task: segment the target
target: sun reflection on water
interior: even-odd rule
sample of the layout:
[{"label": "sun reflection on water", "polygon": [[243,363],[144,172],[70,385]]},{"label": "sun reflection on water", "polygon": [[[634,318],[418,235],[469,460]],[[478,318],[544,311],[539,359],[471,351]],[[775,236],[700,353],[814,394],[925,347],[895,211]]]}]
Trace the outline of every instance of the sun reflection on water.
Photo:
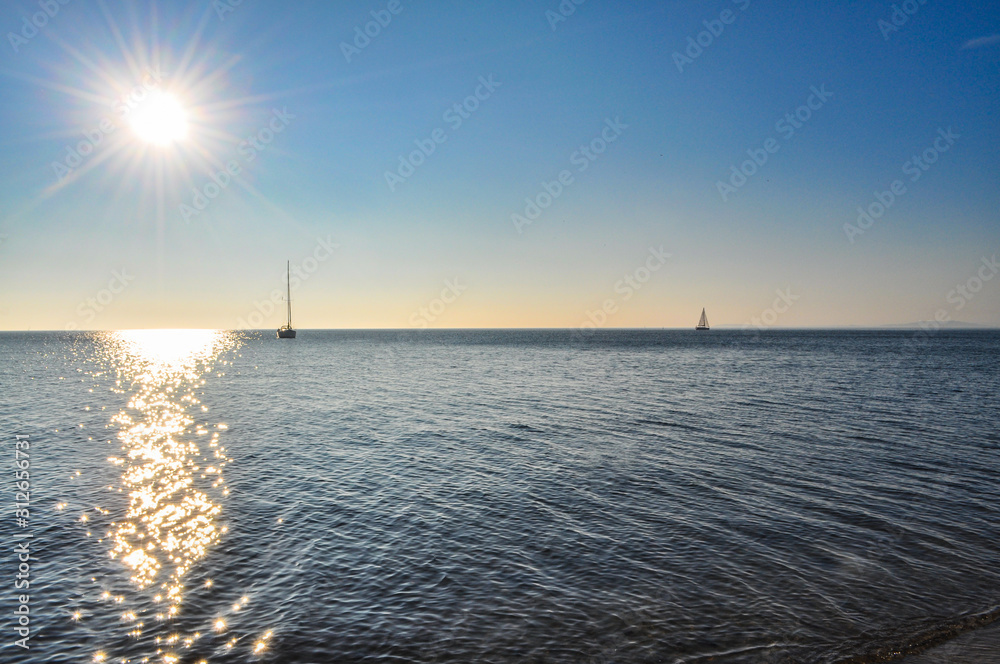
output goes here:
[{"label": "sun reflection on water", "polygon": [[[101,338],[105,358],[117,368],[116,392],[129,395],[128,405],[111,419],[122,451],[107,460],[122,472],[118,491],[127,496],[128,503],[123,515],[112,523],[107,538],[110,557],[123,563],[136,590],[149,592],[157,621],[170,621],[179,616],[185,593],[185,577],[227,530],[219,524],[222,499],[229,494],[223,474],[229,460],[219,438],[226,424],[206,420],[208,408],[201,404],[197,395],[222,352],[235,348],[240,339],[233,333],[202,330],[145,330],[108,333]],[[121,621],[128,624],[134,639],[143,634],[137,611],[121,613]],[[200,633],[182,640],[177,633],[169,635],[167,644],[189,646]],[[203,591],[213,584],[207,581],[194,587]]]},{"label": "sun reflection on water", "polygon": [[222,485],[221,473],[228,460],[218,446],[219,431],[212,433],[210,451],[203,451],[191,435],[205,429],[188,412],[200,404],[194,392],[203,384],[202,372],[211,370],[210,364],[227,343],[224,333],[202,330],[145,330],[116,332],[118,363],[136,390],[126,408],[111,420],[120,427],[118,435],[125,457],[122,485],[130,497],[125,519],[113,524],[111,557],[117,557],[132,570],[131,580],[142,589],[158,581],[172,607],[182,602],[182,578],[219,538],[216,518],[222,510],[196,482],[201,463],[213,463],[213,484]]}]

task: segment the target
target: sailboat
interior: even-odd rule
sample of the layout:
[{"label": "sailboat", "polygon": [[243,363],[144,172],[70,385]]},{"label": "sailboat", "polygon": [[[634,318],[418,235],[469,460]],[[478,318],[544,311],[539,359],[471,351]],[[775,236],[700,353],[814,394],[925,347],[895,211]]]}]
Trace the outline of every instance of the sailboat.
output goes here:
[{"label": "sailboat", "polygon": [[705,309],[703,309],[701,316],[697,325],[695,329],[701,331],[707,331],[711,328],[709,326]]},{"label": "sailboat", "polygon": [[296,338],[296,330],[292,328],[291,311],[290,286],[290,261],[286,263],[286,273],[287,295],[286,299],[287,305],[287,323],[277,329],[277,338],[282,339],[292,339]]}]

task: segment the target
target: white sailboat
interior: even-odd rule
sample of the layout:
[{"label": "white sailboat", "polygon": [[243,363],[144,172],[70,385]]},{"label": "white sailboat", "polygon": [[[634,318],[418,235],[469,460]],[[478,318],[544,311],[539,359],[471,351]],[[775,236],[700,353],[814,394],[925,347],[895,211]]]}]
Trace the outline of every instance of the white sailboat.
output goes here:
[{"label": "white sailboat", "polygon": [[710,329],[705,309],[703,309],[701,316],[697,325],[695,329],[701,331],[707,331]]},{"label": "white sailboat", "polygon": [[286,299],[287,305],[287,322],[277,330],[277,338],[282,339],[296,339],[296,330],[292,328],[290,289],[290,262],[286,262],[286,273],[287,295]]}]

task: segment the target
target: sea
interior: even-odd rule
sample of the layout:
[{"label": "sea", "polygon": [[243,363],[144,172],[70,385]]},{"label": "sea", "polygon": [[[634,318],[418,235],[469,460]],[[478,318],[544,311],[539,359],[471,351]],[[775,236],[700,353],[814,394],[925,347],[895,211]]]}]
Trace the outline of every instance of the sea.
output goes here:
[{"label": "sea", "polygon": [[891,661],[919,664],[1000,663],[1000,331],[643,330],[299,331],[297,340],[277,340],[273,331],[164,330],[0,333],[0,463],[4,509],[0,519],[2,662],[496,663],[845,664]]}]

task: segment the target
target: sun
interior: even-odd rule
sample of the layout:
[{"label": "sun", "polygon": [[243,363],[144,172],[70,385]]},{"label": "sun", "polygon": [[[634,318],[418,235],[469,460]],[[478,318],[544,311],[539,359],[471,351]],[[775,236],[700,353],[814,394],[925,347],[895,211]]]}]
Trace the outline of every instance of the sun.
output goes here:
[{"label": "sun", "polygon": [[183,139],[187,134],[187,114],[178,99],[172,94],[155,90],[149,97],[130,113],[129,123],[136,136],[146,142],[162,146],[170,144]]}]

